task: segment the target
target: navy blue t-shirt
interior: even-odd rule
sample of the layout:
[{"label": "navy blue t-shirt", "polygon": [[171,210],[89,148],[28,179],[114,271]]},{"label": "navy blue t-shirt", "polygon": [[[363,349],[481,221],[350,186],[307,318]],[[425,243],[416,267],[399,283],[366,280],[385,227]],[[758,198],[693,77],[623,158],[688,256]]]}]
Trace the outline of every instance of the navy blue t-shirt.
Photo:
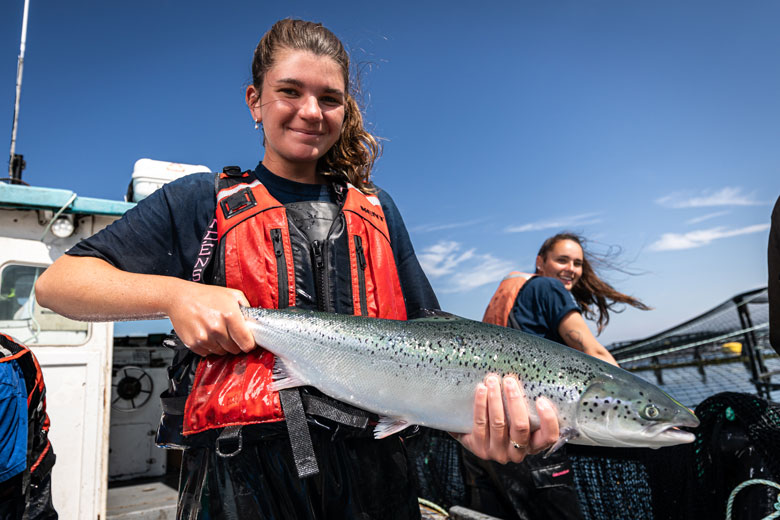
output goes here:
[{"label": "navy blue t-shirt", "polygon": [[550,340],[565,344],[558,331],[561,319],[572,311],[581,312],[573,296],[565,287],[561,281],[554,278],[539,276],[535,276],[525,283],[518,294],[516,301],[510,312],[510,324],[513,317],[521,331],[543,337]]},{"label": "navy blue t-shirt", "polygon": [[[96,234],[82,241],[66,252],[70,255],[98,257],[124,271],[169,276],[185,279],[190,279],[203,237],[216,214],[215,173],[200,173],[186,176],[165,185],[128,211],[123,217]],[[420,314],[420,309],[438,309],[439,305],[431,286],[419,264],[402,218],[392,198],[379,188],[377,195],[387,222],[391,244],[407,309],[407,315],[412,318]],[[281,204],[305,201],[333,201],[335,195],[328,185],[298,183],[276,176],[260,163],[254,172],[255,176]]]}]

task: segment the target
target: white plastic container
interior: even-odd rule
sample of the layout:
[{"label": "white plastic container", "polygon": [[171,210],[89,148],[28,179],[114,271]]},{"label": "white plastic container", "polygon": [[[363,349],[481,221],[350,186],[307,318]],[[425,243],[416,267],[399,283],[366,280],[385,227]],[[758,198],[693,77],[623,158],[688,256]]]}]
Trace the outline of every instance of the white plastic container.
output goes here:
[{"label": "white plastic container", "polygon": [[210,172],[210,169],[204,165],[194,165],[161,161],[144,158],[136,161],[132,175],[132,179],[124,200],[131,202],[138,202],[167,183],[183,176],[193,173]]}]

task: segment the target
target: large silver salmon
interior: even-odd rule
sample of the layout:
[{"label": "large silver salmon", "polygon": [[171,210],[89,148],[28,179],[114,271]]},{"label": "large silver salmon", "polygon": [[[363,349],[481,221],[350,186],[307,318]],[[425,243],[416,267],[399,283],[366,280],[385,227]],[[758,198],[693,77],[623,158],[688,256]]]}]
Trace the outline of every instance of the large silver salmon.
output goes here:
[{"label": "large silver salmon", "polygon": [[[694,441],[694,435],[676,428],[698,426],[699,422],[692,412],[654,385],[624,370],[565,346],[515,330],[451,316],[437,316],[407,321],[385,320],[294,309],[282,310],[244,308],[243,313],[257,344],[277,355],[274,390],[309,385],[336,399],[379,415],[380,419],[374,437],[381,438],[415,424],[452,432],[470,433],[473,423],[473,405],[476,386],[488,373],[517,375],[531,404],[540,396],[548,397],[557,409],[561,438],[553,449],[566,442],[588,445],[658,447]],[[528,409],[532,423],[539,423],[534,405]]]}]

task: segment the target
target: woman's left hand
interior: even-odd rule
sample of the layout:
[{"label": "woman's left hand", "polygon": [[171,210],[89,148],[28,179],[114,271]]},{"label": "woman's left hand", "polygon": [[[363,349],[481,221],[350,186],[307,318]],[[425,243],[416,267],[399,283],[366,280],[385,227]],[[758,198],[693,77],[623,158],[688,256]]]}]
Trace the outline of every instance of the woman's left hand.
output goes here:
[{"label": "woman's left hand", "polygon": [[468,434],[452,434],[464,447],[482,459],[493,460],[503,464],[510,462],[521,462],[528,454],[536,454],[553,445],[559,438],[559,427],[556,413],[551,403],[546,398],[539,398],[535,403],[540,422],[539,430],[531,431],[529,416],[525,395],[516,378],[508,376],[503,379],[503,386],[508,416],[505,412],[501,384],[497,375],[491,374],[477,387],[474,405],[474,424],[472,432]]}]

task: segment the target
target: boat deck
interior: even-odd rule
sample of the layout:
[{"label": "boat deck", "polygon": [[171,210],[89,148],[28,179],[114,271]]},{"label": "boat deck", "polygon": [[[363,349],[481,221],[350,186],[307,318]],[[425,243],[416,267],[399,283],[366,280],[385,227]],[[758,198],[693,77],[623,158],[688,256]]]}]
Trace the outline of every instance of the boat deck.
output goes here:
[{"label": "boat deck", "polygon": [[154,479],[135,480],[125,483],[116,484],[108,489],[106,520],[173,520],[176,516],[177,495],[176,482],[171,482],[170,477],[164,480]]}]

